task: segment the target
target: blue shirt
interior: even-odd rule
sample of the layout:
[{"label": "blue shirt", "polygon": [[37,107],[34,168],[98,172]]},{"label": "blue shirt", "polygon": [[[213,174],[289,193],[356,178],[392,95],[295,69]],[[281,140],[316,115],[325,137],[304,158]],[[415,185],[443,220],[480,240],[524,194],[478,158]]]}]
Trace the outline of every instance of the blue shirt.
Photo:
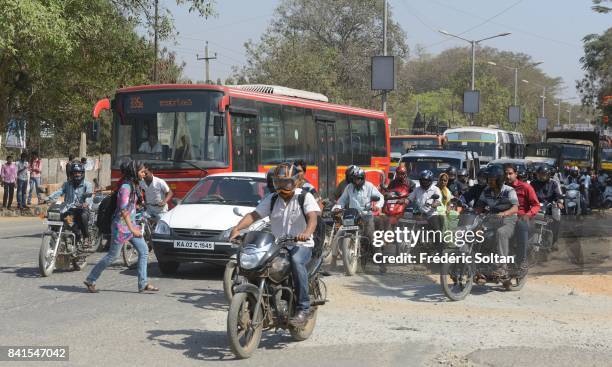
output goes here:
[{"label": "blue shirt", "polygon": [[60,189],[49,196],[49,200],[55,200],[59,197],[63,195],[65,203],[72,203],[76,201],[79,204],[83,204],[85,201],[85,194],[93,194],[93,188],[91,183],[87,181],[83,180],[76,188],[73,186],[72,182],[68,181],[64,183]]},{"label": "blue shirt", "polygon": [[382,209],[384,202],[384,197],[371,182],[365,181],[363,187],[358,191],[352,183],[346,186],[343,193],[334,208],[353,208],[361,211],[365,210],[367,204],[371,202],[371,196],[376,196],[380,199],[375,205],[380,209]]}]

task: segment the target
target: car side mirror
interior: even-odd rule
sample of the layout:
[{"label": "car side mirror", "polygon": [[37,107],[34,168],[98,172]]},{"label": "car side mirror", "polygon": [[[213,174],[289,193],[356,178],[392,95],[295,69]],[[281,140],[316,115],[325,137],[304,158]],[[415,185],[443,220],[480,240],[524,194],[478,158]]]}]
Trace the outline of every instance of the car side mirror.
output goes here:
[{"label": "car side mirror", "polygon": [[239,208],[238,207],[234,207],[233,209],[233,213],[238,216],[242,217],[245,216],[241,213]]},{"label": "car side mirror", "polygon": [[177,206],[181,204],[182,200],[177,198],[172,198],[171,201],[174,206]]},{"label": "car side mirror", "polygon": [[223,116],[219,115],[215,115],[213,119],[214,131],[214,136],[224,136],[224,120]]}]

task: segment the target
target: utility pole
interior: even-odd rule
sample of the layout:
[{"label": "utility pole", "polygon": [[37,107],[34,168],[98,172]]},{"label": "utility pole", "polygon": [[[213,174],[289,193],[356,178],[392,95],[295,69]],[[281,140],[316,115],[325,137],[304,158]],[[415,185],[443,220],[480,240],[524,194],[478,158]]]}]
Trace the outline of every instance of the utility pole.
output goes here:
[{"label": "utility pole", "polygon": [[158,1],[160,0],[155,0],[154,17],[154,52],[155,54],[154,59],[153,78],[153,82],[156,83],[158,82],[158,75],[157,77],[158,71],[158,59],[157,61],[158,55]]},{"label": "utility pole", "polygon": [[[387,56],[387,31],[388,9],[388,4],[387,0],[383,0],[384,2],[383,28],[383,56]],[[387,91],[383,91],[382,96],[382,111],[386,113],[387,107]]]},{"label": "utility pole", "polygon": [[198,61],[203,60],[205,61],[205,83],[210,83],[210,71],[209,66],[210,60],[216,59],[217,57],[216,51],[214,57],[209,57],[209,54],[208,41],[206,41],[205,48],[205,56],[201,58],[197,54],[196,56]]}]

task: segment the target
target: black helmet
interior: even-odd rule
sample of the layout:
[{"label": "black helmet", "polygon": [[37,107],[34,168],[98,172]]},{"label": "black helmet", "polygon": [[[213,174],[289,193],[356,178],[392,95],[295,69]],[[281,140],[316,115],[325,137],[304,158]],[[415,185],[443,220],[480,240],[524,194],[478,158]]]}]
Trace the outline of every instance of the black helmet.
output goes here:
[{"label": "black helmet", "polygon": [[501,166],[497,165],[493,165],[487,169],[487,178],[488,180],[493,179],[495,179],[497,187],[501,188],[505,181],[505,172],[503,168]]},{"label": "black helmet", "polygon": [[268,189],[270,193],[274,193],[276,190],[275,191],[273,180],[275,167],[271,167],[266,174],[266,184]]},{"label": "black helmet", "polygon": [[545,175],[545,178],[542,180],[544,181],[548,181],[548,178],[549,180],[551,174],[551,170],[548,165],[544,164],[539,166],[536,169],[536,180],[541,181],[542,181],[539,176],[541,175]]},{"label": "black helmet", "polygon": [[529,177],[528,171],[523,167],[519,166],[517,166],[517,171],[516,169],[518,179],[522,181],[524,181],[528,179]]},{"label": "black helmet", "polygon": [[121,164],[120,169],[122,174],[124,178],[134,181],[139,181],[138,175],[138,171],[145,165],[143,163],[137,160],[131,160]]},{"label": "black helmet", "polygon": [[478,185],[485,186],[487,185],[488,171],[486,168],[483,168],[478,171],[477,176]]},{"label": "black helmet", "polygon": [[450,166],[446,171],[449,177],[449,181],[457,177],[458,173],[457,169],[453,166]]},{"label": "black helmet", "polygon": [[351,176],[351,181],[355,187],[355,188],[360,189],[364,186],[365,182],[365,171],[359,167],[355,166],[355,169],[352,171]]},{"label": "black helmet", "polygon": [[434,173],[429,170],[423,170],[419,175],[419,185],[425,189],[429,188],[433,182],[434,175],[432,174]]},{"label": "black helmet", "polygon": [[346,169],[345,174],[345,179],[347,182],[351,182],[352,176],[352,175],[357,168],[358,170],[358,166],[355,165],[351,165]]},{"label": "black helmet", "polygon": [[79,162],[72,162],[70,166],[70,172],[71,180],[73,184],[78,185],[83,181],[85,174],[85,169],[83,165]]},{"label": "black helmet", "polygon": [[460,171],[459,169],[458,176],[461,177],[466,177],[468,176],[468,172],[467,169],[461,169]]}]

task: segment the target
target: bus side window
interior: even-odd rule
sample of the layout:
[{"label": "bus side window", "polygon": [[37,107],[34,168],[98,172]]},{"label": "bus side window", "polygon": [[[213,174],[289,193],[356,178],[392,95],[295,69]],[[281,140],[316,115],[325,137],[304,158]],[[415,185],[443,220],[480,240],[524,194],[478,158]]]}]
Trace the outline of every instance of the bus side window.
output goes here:
[{"label": "bus side window", "polygon": [[351,149],[351,131],[349,126],[349,122],[346,115],[338,115],[335,125],[337,141],[337,159],[338,165],[345,166],[351,165],[353,162],[353,153]]}]

